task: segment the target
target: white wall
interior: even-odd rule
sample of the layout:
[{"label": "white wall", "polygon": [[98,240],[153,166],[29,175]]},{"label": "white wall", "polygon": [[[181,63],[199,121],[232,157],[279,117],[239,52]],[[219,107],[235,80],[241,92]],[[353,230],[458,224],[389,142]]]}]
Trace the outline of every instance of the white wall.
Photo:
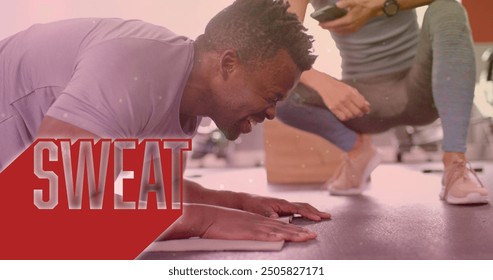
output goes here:
[{"label": "white wall", "polygon": [[5,37],[28,27],[33,24],[78,17],[117,17],[129,19],[136,18],[167,27],[178,33],[194,38],[201,33],[210,18],[223,8],[233,2],[232,0],[111,0],[0,0],[0,39]]}]

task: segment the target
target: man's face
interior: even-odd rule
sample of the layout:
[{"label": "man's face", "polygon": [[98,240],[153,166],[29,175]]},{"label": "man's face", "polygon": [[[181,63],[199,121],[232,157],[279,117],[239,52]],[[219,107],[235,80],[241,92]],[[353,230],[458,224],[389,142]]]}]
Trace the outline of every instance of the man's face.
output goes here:
[{"label": "man's face", "polygon": [[227,76],[215,85],[215,93],[214,102],[216,107],[210,116],[219,128],[229,140],[234,140],[238,138],[241,133],[248,133],[252,130],[252,126],[262,122],[266,119],[273,119],[275,116],[275,107],[277,102],[285,98],[298,82],[301,73],[286,51],[280,50],[276,56],[259,66],[255,65],[247,68],[245,65],[238,65],[234,66]]}]

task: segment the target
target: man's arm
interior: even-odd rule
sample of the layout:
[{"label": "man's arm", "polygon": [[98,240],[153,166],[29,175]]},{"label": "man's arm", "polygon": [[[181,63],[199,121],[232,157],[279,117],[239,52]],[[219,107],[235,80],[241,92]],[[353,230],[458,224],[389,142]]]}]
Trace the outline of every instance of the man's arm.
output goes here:
[{"label": "man's arm", "polygon": [[286,215],[299,214],[309,219],[316,221],[323,219],[327,219],[332,216],[327,213],[319,211],[315,208],[307,203],[291,202],[281,199],[259,196],[247,193],[207,189],[196,183],[188,180],[184,180],[184,202],[189,203],[194,203],[212,205],[241,210],[262,215],[266,217],[276,218],[282,215]]},{"label": "man's arm", "polygon": [[229,191],[218,191],[205,188],[196,182],[184,179],[183,182],[184,202],[189,203],[195,203],[213,205],[236,209],[240,209],[241,200],[242,194]]},{"label": "man's arm", "polygon": [[184,204],[183,215],[158,238],[162,240],[173,239],[181,239],[193,237],[199,237],[213,239],[219,239],[277,241],[284,240],[300,242],[316,238],[316,233],[301,227],[261,216],[257,214],[226,208],[208,205],[194,204]]}]

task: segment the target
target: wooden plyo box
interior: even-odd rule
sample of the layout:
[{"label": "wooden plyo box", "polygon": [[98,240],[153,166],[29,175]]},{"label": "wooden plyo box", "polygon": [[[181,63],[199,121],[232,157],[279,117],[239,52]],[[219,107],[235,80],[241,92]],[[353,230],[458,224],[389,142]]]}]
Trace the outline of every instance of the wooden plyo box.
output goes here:
[{"label": "wooden plyo box", "polygon": [[264,122],[264,132],[265,162],[268,182],[276,184],[314,184],[326,182],[334,173],[341,162],[342,151],[331,143],[317,135],[300,130],[287,125],[277,120],[273,120]]}]

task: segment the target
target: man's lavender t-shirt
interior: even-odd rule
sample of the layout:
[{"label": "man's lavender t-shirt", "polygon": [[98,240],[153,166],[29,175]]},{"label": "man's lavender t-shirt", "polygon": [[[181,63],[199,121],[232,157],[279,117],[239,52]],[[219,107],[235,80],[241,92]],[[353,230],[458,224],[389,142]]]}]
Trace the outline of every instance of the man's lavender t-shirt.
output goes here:
[{"label": "man's lavender t-shirt", "polygon": [[5,164],[32,142],[45,115],[61,120],[105,138],[182,138],[194,136],[199,119],[192,119],[183,130],[180,124],[179,111],[182,94],[193,65],[193,45],[190,39],[175,34],[165,28],[137,20],[105,19],[88,18],[68,20],[34,26],[0,42],[0,148],[0,171],[4,168]]}]

